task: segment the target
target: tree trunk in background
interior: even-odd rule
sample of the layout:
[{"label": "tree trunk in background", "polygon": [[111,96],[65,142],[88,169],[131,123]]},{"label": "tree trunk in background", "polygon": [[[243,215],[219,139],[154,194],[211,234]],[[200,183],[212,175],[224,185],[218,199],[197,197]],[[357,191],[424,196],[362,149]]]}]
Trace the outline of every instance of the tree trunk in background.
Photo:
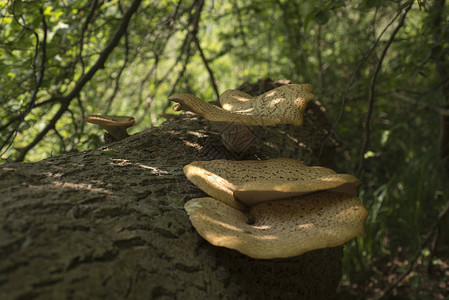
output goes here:
[{"label": "tree trunk in background", "polygon": [[[433,37],[435,45],[442,45],[442,41],[447,40],[447,36],[443,36],[445,34],[442,30],[444,20],[443,19],[444,15],[443,14],[446,0],[438,0],[433,3],[430,10],[431,26],[431,32],[433,32]],[[435,59],[436,68],[439,74],[442,83],[441,88],[444,99],[443,100],[446,110],[449,106],[449,67],[446,55],[440,53]],[[440,114],[440,135],[439,140],[440,156],[445,162],[446,171],[449,173],[449,115]]]},{"label": "tree trunk in background", "polygon": [[[205,195],[185,179],[182,170],[183,166],[194,161],[223,158],[236,159],[222,145],[219,133],[204,119],[188,112],[171,119],[161,126],[147,129],[120,142],[82,153],[71,153],[34,163],[4,164],[0,166],[0,299],[294,299],[332,299],[341,275],[342,247],[321,249],[293,258],[270,260],[252,259],[233,250],[212,246],[196,233],[182,207],[186,200]],[[253,129],[256,139],[244,159],[286,157],[299,159],[308,164],[322,164],[333,167],[333,144],[326,138],[330,127],[319,104],[310,102],[302,128],[288,125]],[[259,94],[281,84],[266,79],[252,85],[246,84],[240,88],[253,94]],[[114,150],[115,155],[104,150]]]}]

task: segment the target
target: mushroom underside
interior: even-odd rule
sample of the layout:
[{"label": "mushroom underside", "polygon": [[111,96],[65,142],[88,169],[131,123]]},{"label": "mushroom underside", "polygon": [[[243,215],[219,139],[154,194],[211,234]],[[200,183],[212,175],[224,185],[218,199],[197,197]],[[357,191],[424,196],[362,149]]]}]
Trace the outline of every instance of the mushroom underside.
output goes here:
[{"label": "mushroom underside", "polygon": [[89,115],[83,120],[86,122],[98,125],[104,128],[112,138],[113,140],[118,141],[123,139],[129,136],[127,132],[127,128],[135,125],[135,121],[133,117],[123,116],[118,116],[96,115]]}]

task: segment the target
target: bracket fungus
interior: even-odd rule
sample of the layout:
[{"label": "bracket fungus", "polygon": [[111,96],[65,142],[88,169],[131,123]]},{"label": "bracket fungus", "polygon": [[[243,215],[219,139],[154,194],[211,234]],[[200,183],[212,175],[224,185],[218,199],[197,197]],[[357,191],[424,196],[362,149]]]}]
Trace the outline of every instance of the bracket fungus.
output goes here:
[{"label": "bracket fungus", "polygon": [[200,115],[210,121],[229,123],[233,123],[232,127],[226,129],[228,132],[222,135],[224,145],[230,150],[236,152],[242,152],[246,150],[253,138],[252,133],[246,126],[269,126],[283,124],[302,125],[304,112],[308,104],[314,97],[312,84],[287,84],[255,97],[238,90],[229,90],[223,93],[219,98],[222,107],[217,106],[207,102],[191,94],[176,94],[169,97],[168,100],[179,103],[172,108],[176,111],[184,110],[191,111]]},{"label": "bracket fungus", "polygon": [[185,166],[183,170],[188,179],[211,197],[220,200],[233,207],[241,210],[248,206],[252,206],[262,202],[270,201],[302,195],[324,190],[330,190],[344,192],[353,196],[357,195],[360,182],[356,177],[348,174],[337,174],[333,170],[323,167],[310,167],[294,159],[279,158],[258,161],[254,160],[235,161],[225,160],[197,161]]},{"label": "bracket fungus", "polygon": [[315,249],[339,246],[353,238],[364,233],[364,224],[368,213],[357,195],[360,181],[350,174],[336,174],[333,170],[322,167],[309,167],[294,159],[279,158],[259,161],[252,160],[240,161],[218,160],[194,162],[184,167],[184,173],[188,179],[211,197],[191,199],[184,206],[193,225],[201,236],[214,245],[234,249],[250,257],[266,259],[296,256]]},{"label": "bracket fungus", "polygon": [[135,125],[135,121],[133,117],[123,116],[117,116],[95,115],[89,115],[83,120],[89,123],[96,124],[104,128],[113,139],[115,141],[119,141],[129,136],[127,132],[127,128]]},{"label": "bracket fungus", "polygon": [[282,258],[296,256],[316,249],[340,246],[355,237],[364,234],[364,223],[368,213],[358,198],[344,193],[326,191],[308,195],[302,197],[263,203],[249,209],[249,214],[253,220],[253,224],[249,224],[247,216],[241,211],[213,198],[198,198],[190,200],[184,205],[193,225],[201,236],[214,245],[234,249],[252,258],[265,259]]}]

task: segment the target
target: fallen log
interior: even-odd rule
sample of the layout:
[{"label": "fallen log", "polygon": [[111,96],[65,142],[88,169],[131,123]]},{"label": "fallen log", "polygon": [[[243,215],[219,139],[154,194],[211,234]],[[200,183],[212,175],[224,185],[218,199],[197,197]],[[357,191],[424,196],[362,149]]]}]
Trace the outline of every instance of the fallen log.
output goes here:
[{"label": "fallen log", "polygon": [[[152,127],[116,143],[81,153],[70,153],[33,163],[7,163],[0,166],[0,299],[332,299],[341,275],[342,247],[316,250],[297,257],[283,259],[263,260],[252,259],[236,251],[210,245],[195,232],[182,206],[188,199],[206,196],[185,178],[182,168],[193,161],[219,159],[263,159],[279,157],[295,158],[309,164],[334,167],[333,156],[334,146],[327,137],[330,127],[319,104],[310,102],[301,127],[286,125],[256,128],[253,132],[256,139],[242,157],[237,157],[223,146],[219,132],[210,122],[189,112],[175,116],[159,127]],[[254,95],[267,91],[283,83],[261,79],[257,84],[244,84],[240,89]]]}]

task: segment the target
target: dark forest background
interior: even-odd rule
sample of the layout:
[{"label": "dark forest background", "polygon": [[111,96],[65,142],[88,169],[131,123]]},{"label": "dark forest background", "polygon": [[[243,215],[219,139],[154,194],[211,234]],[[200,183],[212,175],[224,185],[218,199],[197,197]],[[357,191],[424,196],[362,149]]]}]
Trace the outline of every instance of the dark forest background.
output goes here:
[{"label": "dark forest background", "polygon": [[102,129],[82,122],[88,114],[128,115],[136,117],[137,125],[129,130],[131,134],[162,123],[173,113],[167,99],[171,94],[182,92],[191,93],[209,101],[217,100],[218,95],[247,81],[254,82],[259,78],[288,79],[298,83],[313,83],[318,100],[324,105],[339,145],[337,155],[338,171],[356,175],[363,181],[360,196],[370,212],[365,236],[352,241],[345,246],[344,276],[340,285],[340,295],[362,299],[382,296],[406,299],[442,299],[449,296],[449,235],[445,230],[449,225],[449,98],[449,7],[445,0],[427,1],[374,0],[356,1],[332,0],[309,1],[289,0],[234,0],[208,1],[98,0],[22,1],[0,0],[0,162],[36,161],[61,153],[91,149],[102,144]]}]

